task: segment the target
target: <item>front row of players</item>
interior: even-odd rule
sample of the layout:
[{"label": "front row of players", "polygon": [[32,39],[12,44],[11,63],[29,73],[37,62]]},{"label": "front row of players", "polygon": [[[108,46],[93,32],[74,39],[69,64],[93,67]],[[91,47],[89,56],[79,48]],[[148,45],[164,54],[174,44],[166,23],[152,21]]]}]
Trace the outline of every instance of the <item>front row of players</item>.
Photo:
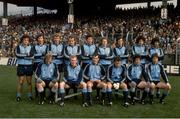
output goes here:
[{"label": "front row of players", "polygon": [[[112,89],[115,88],[116,90],[121,89],[123,90],[124,103],[123,104],[125,107],[129,106],[129,102],[133,105],[136,103],[134,99],[135,95],[135,90],[138,88],[143,90],[143,94],[141,99],[141,103],[145,105],[145,98],[149,95],[151,105],[153,102],[153,97],[155,89],[163,89],[164,91],[160,99],[160,103],[164,104],[164,99],[168,94],[171,88],[166,75],[161,64],[158,63],[158,55],[154,54],[152,57],[152,63],[149,64],[146,69],[141,64],[141,59],[139,55],[135,55],[133,58],[133,63],[127,67],[127,71],[125,65],[121,65],[121,59],[118,57],[114,58],[113,64],[109,66],[107,70],[99,63],[99,55],[95,53],[92,57],[92,63],[89,64],[82,70],[80,65],[79,65],[77,57],[73,55],[70,58],[70,62],[65,68],[63,81],[59,82],[59,74],[55,64],[52,61],[52,54],[47,54],[44,59],[43,63],[39,64],[35,73],[35,78],[37,79],[36,84],[37,89],[39,93],[40,99],[39,104],[43,104],[45,97],[45,88],[50,88],[50,94],[49,98],[50,102],[53,102],[55,93],[58,92],[58,95],[61,99],[59,103],[60,106],[64,106],[65,90],[71,88],[80,88],[82,93],[82,106],[85,107],[92,105],[92,92],[93,88],[101,89],[101,105],[105,105],[106,95],[108,100],[108,105],[112,105]],[[130,91],[130,102],[128,99],[129,89]],[[161,76],[165,82],[161,82],[160,80]]]}]

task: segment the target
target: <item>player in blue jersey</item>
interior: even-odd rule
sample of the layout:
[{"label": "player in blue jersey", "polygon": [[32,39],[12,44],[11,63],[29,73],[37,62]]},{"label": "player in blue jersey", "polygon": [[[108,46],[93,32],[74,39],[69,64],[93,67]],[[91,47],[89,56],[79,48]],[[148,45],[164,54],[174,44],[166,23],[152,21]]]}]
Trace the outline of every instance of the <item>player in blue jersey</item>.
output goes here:
[{"label": "player in blue jersey", "polygon": [[149,92],[149,85],[148,81],[149,81],[147,74],[145,71],[145,69],[143,65],[141,64],[140,55],[135,55],[133,58],[133,63],[128,66],[127,73],[127,80],[129,83],[129,85],[131,89],[130,88],[131,104],[133,104],[134,106],[135,102],[134,98],[135,96],[135,92],[136,88],[144,89],[142,98],[141,99],[141,103],[144,104],[145,104],[145,99],[147,95]]},{"label": "player in blue jersey", "polygon": [[96,88],[102,89],[101,90],[101,95],[102,93],[101,102],[103,106],[105,103],[106,89],[107,87],[105,79],[106,75],[106,72],[104,68],[99,62],[99,56],[98,54],[94,54],[92,58],[92,63],[91,63],[87,65],[86,66],[83,72],[83,77],[85,81],[87,84],[87,98],[89,105],[92,105],[92,97],[91,95],[93,87]]},{"label": "player in blue jersey", "polygon": [[81,67],[78,63],[78,61],[77,56],[73,55],[71,55],[70,58],[70,64],[66,65],[66,67],[64,73],[64,78],[63,82],[60,83],[60,87],[59,91],[58,91],[61,98],[61,100],[59,104],[60,106],[64,106],[65,89],[74,88],[81,88],[82,90],[82,106],[84,107],[88,106],[87,101],[87,97],[86,99],[87,93],[87,86],[85,82],[83,82],[82,77],[82,71]]},{"label": "player in blue jersey", "polygon": [[93,35],[87,35],[86,38],[86,43],[81,46],[82,55],[81,56],[82,66],[83,70],[87,64],[91,63],[91,59],[94,53],[95,54],[97,52],[97,48],[95,44],[94,45],[94,40],[92,36]]},{"label": "player in blue jersey", "polygon": [[35,73],[35,77],[37,80],[36,86],[39,93],[40,98],[39,99],[39,105],[44,104],[45,93],[45,89],[48,88],[50,91],[49,97],[48,98],[50,103],[53,103],[55,100],[55,93],[57,92],[58,86],[58,82],[57,82],[59,78],[59,74],[58,71],[57,66],[56,64],[52,62],[52,57],[53,57],[51,53],[49,53],[45,55],[44,62],[39,64],[37,68]]},{"label": "player in blue jersey", "polygon": [[122,37],[118,37],[120,38],[117,38],[116,42],[116,46],[113,51],[115,56],[117,56],[121,58],[121,64],[125,65],[126,66],[128,59],[129,53],[128,55],[128,50],[125,46],[124,41]]},{"label": "player in blue jersey", "polygon": [[[35,73],[37,67],[39,63],[42,63],[45,55],[46,55],[47,51],[47,45],[45,44],[45,40],[43,35],[42,34],[38,35],[36,39],[37,43],[34,47],[34,60],[33,69]],[[35,87],[35,97],[39,96],[38,95],[38,92],[36,86]],[[36,83],[36,78],[35,80],[35,85]]]},{"label": "player in blue jersey", "polygon": [[29,100],[30,100],[34,99],[32,97],[32,83],[33,67],[33,57],[34,53],[33,48],[30,44],[30,37],[27,35],[23,35],[21,39],[20,44],[16,47],[15,52],[17,59],[17,65],[18,63],[17,69],[18,83],[17,88],[17,92],[16,99],[18,102],[21,101],[21,96],[24,82],[26,79],[28,86],[28,96]]},{"label": "player in blue jersey", "polygon": [[122,104],[126,107],[129,106],[128,99],[128,90],[127,86],[125,82],[126,76],[126,68],[122,63],[121,65],[121,61],[120,57],[115,57],[114,59],[114,63],[108,67],[107,74],[107,94],[109,105],[112,105],[112,88],[116,89],[114,90],[122,89],[123,91],[124,100],[124,104]]},{"label": "player in blue jersey", "polygon": [[99,53],[100,61],[99,62],[103,65],[106,70],[110,64],[111,64],[114,57],[112,49],[108,44],[108,40],[106,38],[102,38],[98,47],[98,55]]},{"label": "player in blue jersey", "polygon": [[[158,59],[159,55],[156,53],[152,55],[152,63],[150,63],[147,67],[147,71],[150,81],[150,86],[151,88],[150,93],[149,97],[150,95],[150,103],[153,104],[153,96],[156,88],[161,89],[165,90],[164,91],[160,99],[160,103],[164,104],[164,100],[167,95],[168,95],[170,90],[171,90],[171,86],[169,82],[168,78],[164,70],[162,65],[158,63]],[[163,83],[161,80],[161,76],[164,81]]]},{"label": "player in blue jersey", "polygon": [[147,61],[148,51],[146,46],[144,45],[145,39],[143,36],[139,36],[136,40],[136,44],[133,46],[132,47],[132,54],[133,56],[137,55],[137,54],[141,56],[141,64],[144,65],[145,65]]},{"label": "player in blue jersey", "polygon": [[68,39],[68,44],[66,45],[64,50],[65,64],[68,65],[70,60],[69,59],[71,55],[76,55],[78,58],[78,63],[80,63],[79,59],[81,55],[81,48],[79,44],[77,44],[76,37],[72,36],[71,35]]},{"label": "player in blue jersey", "polygon": [[160,64],[163,59],[164,55],[162,48],[160,46],[159,38],[155,37],[157,38],[153,38],[151,44],[151,48],[149,50],[149,56],[151,63],[152,61],[151,62],[152,58],[152,55],[156,53],[158,54],[158,59]]}]

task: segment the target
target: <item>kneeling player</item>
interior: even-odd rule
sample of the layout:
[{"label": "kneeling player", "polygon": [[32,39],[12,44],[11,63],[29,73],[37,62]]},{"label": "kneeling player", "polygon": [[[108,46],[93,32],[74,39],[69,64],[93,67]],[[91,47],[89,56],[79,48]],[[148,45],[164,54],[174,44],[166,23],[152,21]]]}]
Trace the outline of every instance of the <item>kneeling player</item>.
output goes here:
[{"label": "kneeling player", "polygon": [[60,83],[60,87],[59,92],[60,98],[61,96],[60,106],[64,106],[64,105],[65,89],[74,88],[82,88],[83,104],[82,106],[84,107],[88,106],[87,102],[86,101],[87,87],[86,83],[82,81],[82,71],[80,65],[79,66],[77,56],[73,55],[71,56],[70,57],[70,65],[69,63],[65,69],[64,76],[64,81]]},{"label": "kneeling player", "polygon": [[92,89],[93,87],[102,89],[102,95],[101,102],[102,100],[102,105],[104,105],[106,90],[107,85],[106,84],[104,80],[105,80],[105,77],[106,75],[104,67],[100,64],[98,63],[99,61],[99,56],[98,54],[94,54],[92,57],[92,63],[89,64],[85,66],[83,77],[87,83],[87,98],[89,105],[92,105],[92,96],[91,98]]},{"label": "kneeling player", "polygon": [[[149,98],[150,96],[150,103],[153,104],[153,98],[154,92],[156,88],[160,89],[164,89],[164,93],[163,93],[161,98],[160,99],[160,103],[164,104],[164,99],[168,94],[171,88],[171,85],[170,85],[166,74],[164,70],[162,65],[159,63],[158,62],[158,54],[156,53],[152,55],[152,63],[151,63],[147,66],[147,70],[151,85],[150,86],[150,91],[151,89],[150,93]],[[164,81],[165,82],[160,82],[160,77],[162,77]]]},{"label": "kneeling player", "polygon": [[114,58],[114,64],[113,64],[108,67],[107,76],[108,81],[107,84],[107,95],[109,103],[109,105],[112,105],[112,87],[116,89],[120,89],[119,88],[123,89],[124,101],[124,106],[128,107],[127,106],[129,105],[128,100],[128,91],[127,86],[124,82],[126,77],[126,69],[124,65],[121,65],[121,62],[119,57],[115,57],[117,58]]},{"label": "kneeling player", "polygon": [[37,78],[37,84],[36,82],[37,89],[39,93],[40,98],[39,103],[40,104],[44,104],[45,92],[45,88],[49,88],[50,90],[50,96],[49,94],[50,103],[54,102],[54,97],[56,92],[58,88],[57,78],[58,80],[59,78],[59,74],[57,69],[56,64],[52,63],[52,56],[51,54],[47,54],[44,59],[44,63],[38,65],[35,75],[36,80]]},{"label": "kneeling player", "polygon": [[[127,70],[127,79],[129,83],[129,85],[131,88],[130,94],[131,98],[131,104],[134,105],[135,103],[135,99],[134,101],[136,87],[142,89],[144,89],[143,95],[141,99],[141,103],[144,104],[145,104],[145,99],[147,95],[147,94],[149,91],[149,84],[147,83],[148,81],[147,75],[145,71],[145,69],[143,65],[141,65],[140,55],[135,55],[133,58],[133,64],[130,65]],[[142,80],[142,78],[143,76],[144,80]]]}]

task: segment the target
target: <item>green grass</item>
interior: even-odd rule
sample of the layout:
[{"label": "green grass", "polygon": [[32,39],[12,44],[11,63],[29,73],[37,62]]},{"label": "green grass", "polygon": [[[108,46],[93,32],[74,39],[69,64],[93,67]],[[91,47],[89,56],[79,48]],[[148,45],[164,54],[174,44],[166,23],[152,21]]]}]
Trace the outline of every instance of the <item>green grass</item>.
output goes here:
[{"label": "green grass", "polygon": [[17,78],[16,73],[16,68],[12,67],[2,66],[0,66],[0,116],[1,118],[6,117],[40,117],[48,118],[53,117],[61,118],[65,117],[74,118],[87,118],[89,117],[94,118],[98,118],[102,117],[107,118],[114,117],[118,118],[119,117],[137,117],[135,118],[144,117],[156,117],[161,118],[166,117],[180,117],[180,83],[180,77],[169,77],[170,81],[172,85],[172,90],[170,94],[167,98],[166,100],[167,104],[166,105],[162,105],[157,103],[158,100],[156,100],[156,104],[152,105],[149,104],[145,105],[136,104],[135,106],[131,106],[125,109],[122,105],[121,107],[122,101],[122,100],[113,99],[113,106],[111,107],[106,106],[102,106],[95,102],[96,104],[91,107],[86,108],[82,108],[80,104],[81,104],[81,96],[78,97],[78,100],[74,100],[74,98],[69,99],[64,103],[66,103],[65,107],[61,108],[57,105],[56,104],[52,105],[48,104],[42,105],[38,105],[36,100],[29,102],[26,95],[27,94],[26,85],[24,85],[24,89],[23,98],[22,102],[18,103],[17,103],[15,99],[16,93]]}]

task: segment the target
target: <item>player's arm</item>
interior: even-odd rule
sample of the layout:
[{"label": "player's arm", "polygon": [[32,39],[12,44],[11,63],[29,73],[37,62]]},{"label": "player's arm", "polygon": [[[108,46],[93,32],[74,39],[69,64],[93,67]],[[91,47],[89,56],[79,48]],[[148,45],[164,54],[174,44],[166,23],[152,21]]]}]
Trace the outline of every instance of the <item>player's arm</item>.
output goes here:
[{"label": "player's arm", "polygon": [[83,79],[87,80],[91,80],[90,79],[89,75],[88,77],[89,69],[90,64],[86,65],[86,67],[84,68],[83,75]]},{"label": "player's arm", "polygon": [[107,73],[107,80],[112,83],[114,82],[111,80],[112,70],[112,66],[111,64],[108,68]]},{"label": "player's arm", "polygon": [[169,81],[164,69],[163,70],[163,66],[159,64],[160,68],[160,72],[162,77],[165,82],[165,83],[169,83]]}]

